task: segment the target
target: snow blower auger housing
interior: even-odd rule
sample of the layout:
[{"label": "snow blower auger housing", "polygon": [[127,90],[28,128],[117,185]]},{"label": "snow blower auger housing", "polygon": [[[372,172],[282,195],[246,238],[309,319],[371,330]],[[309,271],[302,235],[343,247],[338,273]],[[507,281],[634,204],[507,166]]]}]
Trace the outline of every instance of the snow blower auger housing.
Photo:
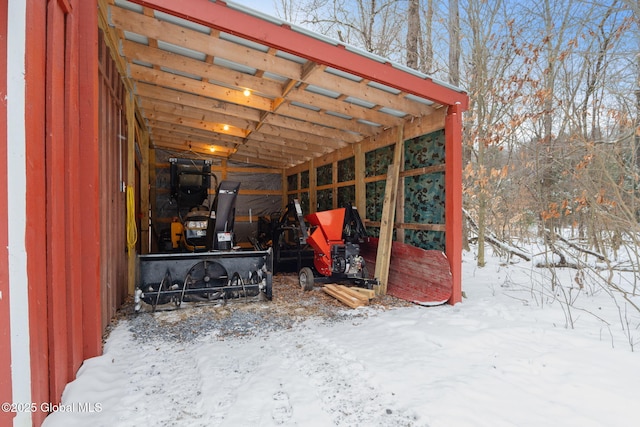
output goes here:
[{"label": "snow blower auger housing", "polygon": [[254,300],[263,298],[268,300],[272,299],[272,252],[270,248],[266,251],[217,251],[190,253],[151,254],[139,256],[139,282],[135,297],[135,310],[140,311],[143,301],[155,310],[157,306],[172,303],[178,308],[183,302],[202,302],[219,300],[246,299]]},{"label": "snow blower auger housing", "polygon": [[[193,211],[195,216],[186,215],[183,228],[176,227],[181,234],[182,249],[189,251],[142,255],[138,256],[137,287],[135,294],[135,310],[140,311],[143,302],[150,305],[154,311],[157,306],[172,303],[178,308],[183,302],[192,302],[237,299],[272,299],[273,258],[272,249],[245,251],[234,245],[235,204],[241,183],[232,181],[221,181],[217,188],[215,198],[210,208],[202,207]],[[176,180],[175,194],[180,208],[180,197],[187,199],[193,196],[189,203],[203,204],[204,195],[208,195],[208,187],[202,192],[203,185],[209,185],[209,164],[200,163],[202,170],[194,169],[198,164],[194,161],[183,162],[175,160],[170,163],[178,174],[179,166],[186,163],[192,169],[182,175],[189,179]],[[184,182],[188,183],[187,187],[181,186]]]},{"label": "snow blower auger housing", "polygon": [[314,250],[314,266],[319,275],[315,276],[312,269],[308,267],[301,268],[299,275],[300,286],[305,290],[312,290],[315,282],[326,283],[334,282],[355,284],[357,286],[370,289],[379,284],[378,280],[369,278],[364,258],[360,254],[359,244],[367,237],[367,233],[356,208],[350,205],[343,208],[319,212],[307,215],[305,219],[310,225],[312,230],[306,241]]}]

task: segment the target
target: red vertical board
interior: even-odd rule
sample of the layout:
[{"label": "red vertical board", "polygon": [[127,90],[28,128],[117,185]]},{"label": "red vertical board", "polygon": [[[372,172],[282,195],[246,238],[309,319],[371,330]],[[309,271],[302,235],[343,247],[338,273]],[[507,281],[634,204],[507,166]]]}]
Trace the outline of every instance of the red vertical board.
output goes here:
[{"label": "red vertical board", "polygon": [[[27,255],[27,266],[29,302],[30,352],[31,365],[32,400],[39,407],[40,403],[49,402],[49,365],[47,311],[48,306],[46,264],[46,212],[44,208],[46,197],[45,158],[45,108],[46,90],[45,86],[46,66],[46,3],[39,0],[27,0],[26,16],[27,22],[25,65],[25,116],[30,124],[25,128],[26,160],[26,206],[28,214],[25,219],[28,232],[25,236],[25,243]],[[46,414],[39,412],[32,415],[34,424],[39,425]]]},{"label": "red vertical board", "polygon": [[47,62],[46,79],[47,97],[45,106],[46,110],[46,198],[45,206],[47,214],[47,254],[46,258],[48,294],[49,359],[50,395],[52,403],[57,403],[67,382],[68,362],[69,364],[67,325],[67,275],[66,250],[68,234],[66,229],[66,200],[67,194],[65,170],[68,166],[65,150],[65,67],[65,14],[56,1],[49,1],[47,12]]},{"label": "red vertical board", "polygon": [[446,161],[445,177],[446,197],[445,205],[446,239],[446,254],[451,267],[452,283],[452,295],[449,301],[451,305],[462,301],[462,279],[461,275],[462,251],[462,110],[461,105],[449,106],[445,122],[445,139]]},{"label": "red vertical board", "polygon": [[78,90],[81,95],[79,99],[79,163],[78,167],[79,183],[82,199],[82,211],[79,215],[78,222],[80,230],[80,244],[82,256],[81,279],[79,285],[82,289],[82,326],[83,358],[90,358],[100,354],[102,347],[102,326],[100,294],[101,290],[100,225],[100,199],[101,195],[99,178],[100,164],[98,136],[98,74],[98,18],[97,2],[79,0],[74,3],[74,10],[77,15],[78,31]]},{"label": "red vertical board", "polygon": [[79,115],[78,58],[78,20],[74,14],[68,13],[66,17],[65,54],[65,153],[66,160],[65,193],[65,223],[64,227],[68,236],[77,236],[73,239],[68,239],[66,243],[67,299],[67,321],[68,349],[69,354],[67,379],[72,381],[74,373],[79,369],[83,359],[82,330],[82,272],[77,263],[84,258],[82,251],[82,231],[79,225],[81,214],[80,210],[81,200],[81,176],[79,172],[80,163]]},{"label": "red vertical board", "polygon": [[[7,2],[0,4],[0,325],[4,325],[0,330],[0,380],[0,402],[12,402],[11,342],[10,327],[10,320],[8,254],[8,229],[7,146],[7,103],[6,99],[7,83]],[[14,414],[7,411],[0,411],[0,425],[11,425]]]}]

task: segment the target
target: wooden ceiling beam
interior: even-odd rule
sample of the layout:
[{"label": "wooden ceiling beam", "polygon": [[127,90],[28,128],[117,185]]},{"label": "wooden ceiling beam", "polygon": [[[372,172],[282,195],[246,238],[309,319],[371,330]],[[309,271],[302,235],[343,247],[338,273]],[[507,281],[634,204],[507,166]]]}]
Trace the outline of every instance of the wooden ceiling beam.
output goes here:
[{"label": "wooden ceiling beam", "polygon": [[260,111],[252,108],[234,104],[200,95],[193,94],[142,82],[137,82],[135,86],[135,94],[142,98],[167,102],[213,112],[222,113],[238,118],[248,120],[255,122],[259,120],[260,116]]},{"label": "wooden ceiling beam", "polygon": [[327,96],[317,94],[300,88],[297,88],[290,92],[287,98],[288,102],[297,102],[351,117],[355,119],[360,119],[379,124],[388,127],[397,126],[405,121],[401,118],[388,114],[379,112],[372,109],[360,106],[352,103],[334,99]]},{"label": "wooden ceiling beam", "polygon": [[147,111],[145,114],[147,119],[190,127],[196,129],[204,130],[216,133],[223,133],[244,138],[249,132],[245,129],[230,125],[226,125],[226,130],[224,127],[225,125],[218,122],[209,122],[204,120],[196,119],[159,112],[151,112]]},{"label": "wooden ceiling beam", "polygon": [[335,148],[323,143],[325,141],[304,141],[298,138],[291,138],[291,136],[297,136],[296,132],[292,132],[292,135],[277,134],[277,129],[269,129],[272,133],[257,132],[250,135],[246,140],[246,144],[252,144],[256,141],[269,144],[280,145],[290,147],[293,149],[316,153],[323,153],[332,151]]},{"label": "wooden ceiling beam", "polygon": [[[273,101],[254,94],[247,97],[239,91],[217,86],[213,84],[174,74],[134,64],[129,64],[130,75],[133,79],[185,92],[200,93],[205,96],[238,105],[246,106],[264,111],[273,111]],[[393,127],[402,123],[403,119],[367,108],[321,95],[316,94],[297,88],[289,93],[287,100],[301,103],[342,114],[358,119],[380,124],[386,127]]]},{"label": "wooden ceiling beam", "polygon": [[169,149],[177,151],[188,152],[193,152],[213,157],[221,157],[228,158],[230,153],[221,154],[223,153],[216,154],[211,152],[207,146],[196,144],[191,145],[184,143],[178,143],[166,140],[160,139],[152,139],[151,142],[153,146],[157,149]]},{"label": "wooden ceiling beam", "polygon": [[359,122],[351,119],[347,119],[333,115],[328,114],[323,110],[316,111],[289,103],[285,103],[278,108],[278,114],[330,127],[360,134],[364,137],[374,135],[382,130],[380,127]]},{"label": "wooden ceiling beam", "polygon": [[[146,118],[151,119],[153,113],[163,113],[165,117],[168,115],[175,115],[177,119],[182,118],[197,120],[209,123],[217,123],[222,125],[226,124],[247,131],[255,129],[255,124],[253,121],[239,118],[215,112],[168,102],[167,101],[153,100],[146,98],[140,98],[140,106],[145,113]],[[180,123],[178,120],[174,123]]]},{"label": "wooden ceiling beam", "polygon": [[[149,100],[142,97],[140,104],[146,118],[164,121],[175,124],[187,124],[193,128],[209,130],[213,124],[220,125],[214,128],[219,130],[225,124],[232,126],[228,132],[222,131],[223,135],[227,133],[236,136],[242,136],[238,129],[244,133],[244,137],[248,136],[255,128],[255,124],[251,121],[239,119],[213,112],[157,100]],[[291,139],[306,141],[312,141],[319,145],[328,146],[334,148],[339,148],[348,143],[353,143],[358,141],[361,137],[336,129],[332,129],[289,118],[272,116],[264,123],[270,125],[269,132],[287,136]]]},{"label": "wooden ceiling beam", "polygon": [[300,64],[245,46],[218,38],[215,34],[211,35],[187,28],[177,26],[169,22],[150,17],[112,5],[109,16],[109,23],[120,29],[133,33],[164,41],[181,47],[208,54],[214,57],[220,57],[244,66],[269,71],[285,77],[299,80],[301,73]]},{"label": "wooden ceiling beam", "polygon": [[154,84],[186,92],[198,93],[208,97],[225,101],[233,104],[242,105],[265,111],[271,111],[273,104],[271,99],[256,95],[246,96],[239,90],[235,90],[219,86],[214,84],[168,72],[162,71],[131,63],[129,63],[129,77],[135,80]]},{"label": "wooden ceiling beam", "polygon": [[266,124],[262,126],[260,133],[271,136],[275,138],[285,138],[290,140],[312,144],[316,144],[319,148],[330,149],[340,148],[350,144],[342,141],[334,140],[313,134]]},{"label": "wooden ceiling beam", "polygon": [[219,140],[203,139],[195,137],[191,135],[181,135],[158,129],[153,129],[153,138],[157,140],[159,139],[176,143],[190,144],[198,144],[202,146],[214,147],[217,151],[229,153],[236,151],[236,144],[231,144],[225,141]]},{"label": "wooden ceiling beam", "polygon": [[255,146],[259,148],[267,148],[271,146],[278,148],[282,147],[285,153],[294,154],[297,152],[304,152],[306,157],[314,154],[328,152],[333,149],[327,146],[280,137],[276,138],[258,133],[251,134],[248,140],[235,136],[229,135],[215,134],[210,131],[190,128],[186,126],[164,122],[160,122],[153,120],[148,120],[147,124],[150,128],[152,134],[154,135],[158,132],[165,133],[173,137],[186,139],[191,135],[203,141],[211,141],[211,143],[232,145],[236,146],[243,145],[248,145]]},{"label": "wooden ceiling beam", "polygon": [[238,151],[232,155],[231,159],[235,161],[245,161],[248,163],[261,164],[265,164],[265,161],[270,162],[271,165],[277,164],[282,169],[288,168],[292,165],[308,161],[312,157],[296,156],[284,156],[276,152],[274,153],[270,153],[266,151],[257,151],[247,147],[239,147]]},{"label": "wooden ceiling beam", "polygon": [[328,139],[342,141],[349,143],[355,143],[362,139],[361,135],[350,133],[338,128],[331,128],[283,116],[271,114],[263,120],[263,124],[268,124],[279,127],[322,136]]},{"label": "wooden ceiling beam", "polygon": [[[179,91],[143,82],[137,82],[135,86],[135,93],[141,97],[176,103],[182,105],[228,114],[232,116],[258,122],[261,114],[258,110],[233,104],[199,95]],[[285,103],[278,108],[277,114],[332,128],[360,134],[364,137],[374,135],[382,130],[378,127],[339,117]]]},{"label": "wooden ceiling beam", "polygon": [[212,80],[233,87],[249,89],[253,92],[275,98],[281,91],[282,84],[278,81],[257,77],[204,61],[188,57],[156,48],[149,47],[132,41],[123,40],[122,45],[124,54],[130,61],[134,60],[169,68],[181,72],[199,76],[205,81]]},{"label": "wooden ceiling beam", "polygon": [[385,61],[351,51],[342,45],[335,45],[293,30],[287,26],[282,26],[229,7],[223,2],[212,2],[208,0],[192,0],[188,2],[177,2],[173,0],[130,0],[134,3],[150,7],[163,12],[222,31],[328,66],[399,90],[411,94],[431,100],[440,105],[459,105],[460,111],[468,110],[469,99],[465,92],[458,91],[415,73],[410,73]]},{"label": "wooden ceiling beam", "polygon": [[[327,71],[325,66],[312,61],[300,64],[273,56],[270,51],[263,52],[203,34],[199,32],[179,27],[170,29],[166,28],[168,23],[152,18],[144,17],[142,22],[138,22],[135,12],[120,9],[112,14],[112,20],[133,33],[142,33],[148,37],[153,37],[168,41],[182,47],[202,52],[205,54],[222,58],[259,70],[258,75],[262,75],[262,70],[268,70],[273,73],[284,77],[295,83],[300,81],[321,87],[327,87],[353,97],[358,98],[376,105],[385,106],[394,105],[394,109],[416,116],[423,115],[426,110],[433,108],[404,97],[406,93],[395,94],[370,86],[364,92],[362,86],[367,84],[370,80],[364,80],[359,82],[337,76]],[[148,28],[155,25],[163,27],[150,33]],[[276,97],[276,93],[265,89],[264,93]],[[261,91],[259,83],[254,90]],[[247,81],[247,86],[239,86],[252,88]],[[143,52],[135,52],[141,56]]]},{"label": "wooden ceiling beam", "polygon": [[175,135],[176,137],[185,138],[191,137],[206,141],[223,141],[228,144],[236,144],[242,141],[242,138],[229,135],[225,135],[214,133],[209,130],[195,129],[186,125],[164,122],[151,119],[147,119],[146,123],[150,130],[154,133],[159,130]]},{"label": "wooden ceiling beam", "polygon": [[[149,100],[143,97],[139,103],[145,114],[145,118],[165,121],[175,124],[189,124],[193,127],[209,130],[210,126],[203,126],[202,123],[222,125],[226,124],[244,131],[248,135],[255,128],[255,124],[251,121],[239,119],[208,111],[157,100]],[[314,142],[319,145],[328,146],[332,148],[339,148],[349,143],[354,143],[361,139],[358,135],[352,134],[336,129],[328,128],[302,121],[278,116],[271,116],[265,122],[269,127],[268,134],[286,135],[291,139]],[[230,133],[236,136],[241,136],[236,132]],[[193,123],[199,123],[195,127]]]}]

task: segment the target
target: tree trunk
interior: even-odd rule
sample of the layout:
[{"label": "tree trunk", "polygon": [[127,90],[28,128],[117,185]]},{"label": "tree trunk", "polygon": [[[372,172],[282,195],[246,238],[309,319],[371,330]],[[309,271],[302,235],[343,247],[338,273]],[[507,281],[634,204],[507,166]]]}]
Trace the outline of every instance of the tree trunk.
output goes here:
[{"label": "tree trunk", "polygon": [[408,24],[406,44],[406,53],[407,51],[406,65],[410,68],[418,70],[418,46],[420,30],[419,0],[409,0],[408,15],[407,20]]},{"label": "tree trunk", "polygon": [[449,0],[449,39],[450,43],[449,50],[449,82],[453,85],[458,86],[460,83],[460,35],[459,8],[458,0]]},{"label": "tree trunk", "polygon": [[432,74],[434,67],[434,54],[432,34],[433,20],[434,9],[433,4],[433,0],[427,0],[427,7],[425,19],[425,28],[423,45],[424,49],[422,56],[422,62],[421,67],[423,72],[427,74]]}]

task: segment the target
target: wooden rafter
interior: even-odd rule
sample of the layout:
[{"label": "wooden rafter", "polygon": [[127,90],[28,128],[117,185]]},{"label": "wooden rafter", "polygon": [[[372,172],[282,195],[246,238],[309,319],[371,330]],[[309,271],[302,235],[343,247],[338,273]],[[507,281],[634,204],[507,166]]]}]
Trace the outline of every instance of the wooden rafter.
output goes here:
[{"label": "wooden rafter", "polygon": [[[359,73],[364,63],[389,75],[398,75],[397,70],[340,48],[331,47],[335,59],[320,58],[300,43],[304,40],[316,45],[318,40],[278,27],[268,27],[275,33],[258,40],[253,29],[247,28],[248,35],[228,30],[235,25],[218,22],[219,16],[238,14],[221,2],[194,0],[200,5],[202,16],[191,16],[192,6],[157,0],[129,0],[143,6],[139,9],[109,0],[99,0],[101,25],[108,33],[109,44],[113,47],[130,91],[136,95],[136,105],[149,128],[150,144],[156,146],[186,147],[204,152],[214,145],[222,147],[217,154],[242,161],[259,161],[274,167],[289,167],[315,159],[326,158],[331,152],[344,150],[354,144],[378,138],[388,130],[421,120],[441,109],[439,88],[430,100],[425,88],[406,87],[407,83],[369,73]],[[284,47],[278,41],[282,31],[291,38],[291,44]],[[341,65],[346,56],[355,63],[352,70]],[[420,82],[414,75],[406,74],[407,81]],[[425,87],[435,89],[426,78]],[[170,15],[157,15],[158,9]],[[247,22],[259,19],[249,15]]]}]

